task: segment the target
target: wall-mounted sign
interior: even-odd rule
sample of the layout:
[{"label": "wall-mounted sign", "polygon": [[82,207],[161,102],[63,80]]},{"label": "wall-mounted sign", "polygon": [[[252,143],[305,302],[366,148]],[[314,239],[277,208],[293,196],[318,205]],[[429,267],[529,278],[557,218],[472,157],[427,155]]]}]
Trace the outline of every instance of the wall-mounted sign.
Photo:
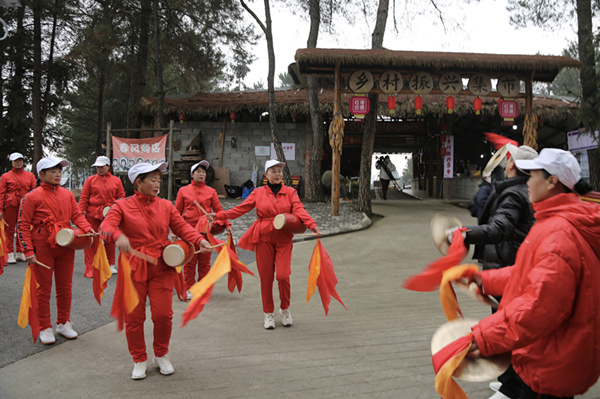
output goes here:
[{"label": "wall-mounted sign", "polygon": [[476,96],[487,96],[491,91],[492,86],[490,77],[487,75],[478,73],[471,76],[468,83],[468,88],[471,93]]},{"label": "wall-mounted sign", "polygon": [[453,148],[454,142],[454,138],[451,134],[446,136],[445,147],[446,151],[444,157],[444,178],[453,178],[453,172],[454,146]]},{"label": "wall-mounted sign", "polygon": [[353,92],[358,93],[368,93],[373,87],[374,83],[374,79],[372,75],[369,71],[363,70],[358,70],[353,73],[350,78],[349,83],[350,88]]},{"label": "wall-mounted sign", "polygon": [[[296,144],[294,143],[281,143],[284,154],[286,161],[291,161],[295,160],[295,152]],[[270,147],[271,151],[271,159],[278,159],[277,156],[273,143],[272,142]]]},{"label": "wall-mounted sign", "polygon": [[423,94],[429,94],[433,88],[433,80],[430,74],[426,72],[418,72],[413,74],[410,78],[409,83],[409,87],[414,94],[422,95]]},{"label": "wall-mounted sign", "polygon": [[398,93],[402,89],[403,85],[403,80],[402,76],[399,72],[391,71],[387,71],[380,75],[378,84],[380,89],[383,93],[390,94]]},{"label": "wall-mounted sign", "polygon": [[440,89],[444,94],[453,95],[457,94],[463,89],[463,85],[461,76],[454,72],[446,72],[440,76],[438,84]]},{"label": "wall-mounted sign", "polygon": [[500,76],[497,82],[497,90],[500,95],[505,98],[515,97],[519,93],[520,89],[520,81],[515,76],[511,75],[504,75]]},{"label": "wall-mounted sign", "polygon": [[498,107],[500,116],[505,119],[514,119],[518,117],[519,113],[519,107],[517,101],[511,100],[504,100],[498,103]]},{"label": "wall-mounted sign", "polygon": [[270,154],[270,147],[268,146],[255,146],[255,156],[269,156]]},{"label": "wall-mounted sign", "polygon": [[351,113],[357,117],[363,117],[369,112],[370,108],[370,101],[368,97],[364,96],[352,96],[349,101],[349,109]]}]

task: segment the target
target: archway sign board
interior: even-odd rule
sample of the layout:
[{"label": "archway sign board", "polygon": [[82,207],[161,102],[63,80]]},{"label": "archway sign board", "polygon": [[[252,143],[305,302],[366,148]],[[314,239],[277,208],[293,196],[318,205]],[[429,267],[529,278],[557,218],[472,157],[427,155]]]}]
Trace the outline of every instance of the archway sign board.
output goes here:
[{"label": "archway sign board", "polygon": [[[526,118],[533,117],[532,105],[533,101],[532,85],[533,81],[551,83],[562,68],[581,68],[581,62],[565,56],[521,55],[436,52],[378,50],[336,49],[309,48],[296,50],[295,59],[299,74],[318,77],[335,77],[336,94],[335,99],[336,103],[341,97],[338,92],[367,94],[372,93],[392,95],[397,94],[413,94],[426,104],[427,95],[443,94],[449,96],[461,96],[494,97],[508,99],[524,98]],[[339,215],[339,197],[334,201],[332,195],[332,215]],[[332,170],[334,182],[339,178],[339,171]],[[521,82],[525,83],[525,92],[520,92]],[[341,104],[334,103],[334,108],[340,110]],[[342,84],[341,79],[349,80],[347,85]],[[339,159],[333,159],[333,163],[339,165]],[[492,80],[497,80],[497,86],[493,87]],[[464,88],[463,79],[469,83]],[[377,106],[373,104],[373,109],[377,112]]]}]

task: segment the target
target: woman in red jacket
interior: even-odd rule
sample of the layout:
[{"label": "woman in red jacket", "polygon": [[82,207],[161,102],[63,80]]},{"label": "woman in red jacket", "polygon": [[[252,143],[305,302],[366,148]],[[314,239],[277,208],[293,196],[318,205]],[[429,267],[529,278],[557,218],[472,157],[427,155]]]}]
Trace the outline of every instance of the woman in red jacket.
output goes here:
[{"label": "woman in red jacket", "polygon": [[24,170],[24,158],[22,154],[17,152],[10,154],[9,159],[11,163],[12,170],[4,174],[0,178],[0,220],[6,221],[5,232],[7,239],[7,251],[8,255],[7,264],[13,264],[19,261],[25,261],[24,251],[19,240],[17,238],[16,247],[17,251],[14,251],[14,235],[18,217],[18,213],[21,200],[27,193],[36,187],[36,179],[34,174]]},{"label": "woman in red jacket", "polygon": [[[43,157],[37,164],[37,169],[41,182],[40,186],[26,195],[22,202],[17,229],[18,236],[21,241],[27,261],[32,269],[38,284],[37,295],[40,334],[39,338],[43,344],[53,344],[55,340],[50,319],[50,298],[53,275],[56,283],[57,325],[56,332],[68,339],[75,339],[79,335],[73,330],[70,318],[72,295],[72,279],[74,267],[74,249],[58,246],[56,242],[56,233],[63,228],[71,228],[71,221],[86,233],[94,231],[81,212],[72,193],[60,186],[63,167],[68,165],[69,161]],[[49,269],[35,264],[36,260],[51,268]]]},{"label": "woman in red jacket", "polygon": [[234,219],[248,212],[256,207],[258,219],[242,236],[238,244],[241,248],[252,251],[256,250],[257,265],[261,283],[261,292],[264,316],[264,329],[275,329],[274,314],[273,287],[274,277],[278,280],[280,299],[280,307],[279,312],[282,317],[282,325],[288,327],[292,325],[292,317],[289,309],[290,303],[290,285],[292,242],[293,234],[280,230],[276,230],[273,226],[273,220],[276,215],[284,213],[293,213],[317,236],[322,235],[316,223],[305,210],[295,190],[282,184],[284,163],[276,160],[270,160],[265,163],[265,172],[269,183],[265,186],[255,189],[243,203],[227,211],[223,211],[211,216],[219,220]]},{"label": "woman in red jacket", "polygon": [[517,168],[532,171],[528,184],[529,197],[537,220],[517,252],[515,264],[502,269],[481,271],[474,279],[488,295],[503,295],[497,313],[483,319],[473,329],[472,355],[490,356],[512,351],[512,364],[521,382],[520,398],[572,398],[585,392],[595,383],[600,375],[600,262],[600,208],[597,204],[582,202],[574,192],[582,194],[590,190],[589,185],[581,179],[581,169],[575,157],[569,152],[557,149],[543,149],[535,160],[516,160]]},{"label": "woman in red jacket", "polygon": [[[219,212],[223,210],[215,190],[205,184],[206,174],[209,164],[207,160],[204,160],[192,166],[191,171],[192,182],[188,185],[181,188],[178,192],[176,200],[175,207],[187,223],[195,227],[200,219],[205,217],[203,213],[194,202],[196,201],[206,212]],[[210,269],[210,263],[211,255],[209,251],[208,253],[201,253],[193,257],[191,261],[184,266],[185,288],[187,290],[206,275]],[[231,234],[231,225],[228,220],[225,224],[228,233]],[[191,295],[188,290],[186,299],[191,300]],[[197,264],[198,276],[196,280],[196,266]]]},{"label": "woman in red jacket", "polygon": [[[105,215],[104,209],[110,207],[118,199],[126,197],[121,180],[117,177],[112,175],[110,171],[110,159],[105,156],[98,156],[96,162],[91,166],[96,168],[97,174],[90,177],[85,181],[81,194],[79,202],[79,207],[92,227],[97,231]],[[85,258],[85,270],[84,275],[89,278],[93,278],[93,268],[92,264],[98,245],[98,241],[94,240],[92,246],[84,250]],[[107,256],[112,274],[117,273],[117,269],[114,267],[115,261],[115,244],[111,242],[106,242],[105,247]]]},{"label": "woman in red jacket", "polygon": [[125,318],[127,343],[134,362],[132,379],[142,379],[146,377],[147,357],[144,333],[144,323],[146,316],[146,298],[149,298],[154,330],[154,363],[159,367],[161,375],[173,374],[174,369],[168,357],[169,345],[172,328],[172,303],[175,269],[166,265],[162,258],[162,249],[171,243],[168,238],[170,229],[181,238],[194,244],[204,252],[211,252],[210,245],[201,234],[188,225],[175,209],[171,202],[157,197],[160,188],[162,173],[167,167],[166,163],[151,165],[147,163],[141,163],[133,166],[128,172],[128,177],[135,187],[134,195],[115,202],[100,227],[101,236],[105,240],[115,242],[119,251],[129,254],[135,249],[157,259],[158,263],[154,266],[137,257],[128,257],[132,267],[131,276],[140,300],[138,306]]}]

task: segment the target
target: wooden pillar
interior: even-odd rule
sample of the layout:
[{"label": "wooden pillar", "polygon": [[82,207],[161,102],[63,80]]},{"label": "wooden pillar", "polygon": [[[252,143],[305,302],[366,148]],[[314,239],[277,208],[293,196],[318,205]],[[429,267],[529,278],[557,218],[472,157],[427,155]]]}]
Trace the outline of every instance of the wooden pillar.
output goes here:
[{"label": "wooden pillar", "polygon": [[111,130],[112,124],[111,122],[107,122],[107,129],[106,148],[106,156],[110,158],[111,164],[112,167],[112,158],[111,154],[112,144]]},{"label": "wooden pillar", "polygon": [[538,149],[537,138],[537,132],[538,122],[536,117],[533,112],[533,94],[532,90],[533,80],[533,73],[530,78],[525,81],[526,96],[525,99],[525,110],[524,123],[522,133],[524,140],[524,144],[536,150]]},{"label": "wooden pillar", "polygon": [[339,216],[339,200],[340,192],[339,188],[340,162],[343,141],[344,129],[344,121],[341,112],[341,85],[340,66],[338,63],[335,68],[335,77],[334,90],[335,94],[334,101],[333,116],[329,131],[330,142],[332,149],[332,171],[331,194],[331,216]]}]

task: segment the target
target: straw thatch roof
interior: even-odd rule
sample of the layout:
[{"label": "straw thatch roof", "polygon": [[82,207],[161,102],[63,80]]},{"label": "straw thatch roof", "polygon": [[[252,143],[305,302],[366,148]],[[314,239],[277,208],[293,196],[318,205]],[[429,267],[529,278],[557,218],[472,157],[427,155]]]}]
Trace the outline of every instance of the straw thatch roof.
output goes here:
[{"label": "straw thatch roof", "polygon": [[339,49],[331,49],[311,48],[309,49],[297,49],[295,57],[299,72],[306,75],[333,75],[336,64],[340,64],[342,71],[350,71],[360,69],[368,69],[372,72],[383,72],[389,70],[395,70],[401,72],[427,71],[433,74],[451,71],[467,76],[473,73],[484,73],[495,79],[504,74],[512,74],[522,79],[531,78],[535,81],[546,82],[552,82],[560,70],[567,67],[576,68],[581,68],[582,64],[578,61],[565,56],[523,55],[430,52],[410,51]]},{"label": "straw thatch roof", "polygon": [[[229,114],[232,110],[237,112],[244,111],[254,114],[259,114],[268,111],[268,92],[264,91],[253,91],[218,93],[199,93],[189,96],[169,97],[165,98],[165,113],[178,115],[183,113],[192,118],[214,118]],[[540,97],[533,97],[533,111],[549,122],[574,118],[579,106],[578,103],[561,99]],[[277,113],[279,117],[289,115],[295,112],[299,114],[309,114],[307,89],[298,89],[278,90],[275,94],[277,106]],[[439,117],[446,113],[446,95],[423,95],[423,108],[422,115]],[[396,94],[397,106],[393,116],[407,119],[417,117],[414,107],[414,95],[408,94]],[[458,116],[474,115],[473,106],[474,96],[461,95],[455,97],[455,107],[454,114]],[[333,88],[324,88],[320,90],[319,97],[322,112],[331,113],[333,109],[334,93]],[[482,97],[482,115],[493,115],[497,113],[497,99],[486,97]],[[157,98],[143,98],[139,106],[146,112],[156,112]],[[387,106],[387,95],[379,95],[379,115],[392,115]],[[344,114],[349,116],[348,103],[352,93],[342,93],[342,106]],[[523,114],[525,107],[524,99],[517,99],[521,108]]]}]

